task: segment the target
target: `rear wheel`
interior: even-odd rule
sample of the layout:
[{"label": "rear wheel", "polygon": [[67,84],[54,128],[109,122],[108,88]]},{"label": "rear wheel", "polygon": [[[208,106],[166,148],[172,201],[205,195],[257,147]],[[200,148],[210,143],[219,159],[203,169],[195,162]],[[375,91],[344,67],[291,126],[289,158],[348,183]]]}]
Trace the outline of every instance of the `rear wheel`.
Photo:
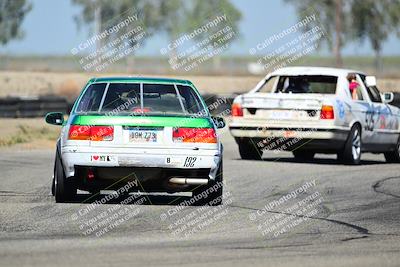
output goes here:
[{"label": "rear wheel", "polygon": [[56,153],[55,165],[54,174],[54,189],[55,199],[57,203],[61,203],[73,200],[76,195],[77,189],[76,185],[72,178],[68,179],[66,179],[61,160],[58,153]]},{"label": "rear wheel", "polygon": [[384,153],[385,158],[387,162],[392,163],[400,163],[400,139],[399,139],[396,145],[396,148],[392,151],[391,151]]},{"label": "rear wheel", "polygon": [[362,145],[361,134],[361,130],[359,125],[354,125],[356,126],[353,126],[349,134],[348,138],[342,151],[338,153],[338,160],[339,160],[346,164],[352,165],[356,165],[360,164],[361,159]]},{"label": "rear wheel", "polygon": [[222,196],[223,198],[223,164],[222,159],[215,178],[215,180],[211,181],[206,185],[200,187],[193,191],[193,197],[203,197],[196,203],[198,204],[211,206],[215,206],[222,205],[223,201]]},{"label": "rear wheel", "polygon": [[262,151],[256,147],[256,144],[250,141],[239,141],[238,144],[239,148],[239,152],[242,159],[253,160],[260,160],[262,157]]},{"label": "rear wheel", "polygon": [[314,158],[315,154],[316,153],[312,151],[300,150],[296,150],[292,152],[295,158],[295,159],[302,160],[312,160]]}]

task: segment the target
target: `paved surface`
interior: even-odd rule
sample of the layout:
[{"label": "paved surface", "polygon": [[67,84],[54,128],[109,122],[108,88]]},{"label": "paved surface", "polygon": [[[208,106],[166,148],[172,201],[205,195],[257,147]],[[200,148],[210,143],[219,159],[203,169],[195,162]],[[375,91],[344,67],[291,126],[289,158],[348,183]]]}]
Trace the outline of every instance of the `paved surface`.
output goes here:
[{"label": "paved surface", "polygon": [[[333,156],[318,156],[314,162],[296,162],[289,153],[269,153],[264,156],[264,161],[241,161],[232,138],[224,134],[225,153],[224,157],[225,205],[216,208],[192,206],[178,211],[178,206],[172,205],[189,199],[188,197],[168,196],[146,196],[143,205],[118,205],[121,199],[111,200],[112,204],[94,205],[106,195],[88,201],[92,204],[81,204],[89,195],[81,194],[77,203],[56,204],[49,192],[53,165],[53,151],[43,150],[20,152],[6,150],[0,151],[0,266],[70,266],[75,265],[108,266],[112,264],[151,266],[175,266],[183,264],[189,266],[246,266],[250,265],[267,266],[400,266],[400,164],[385,164],[382,155],[364,154],[362,166],[345,166],[337,164]],[[140,201],[144,196],[132,195],[135,201]],[[295,191],[302,186],[305,192]]]}]

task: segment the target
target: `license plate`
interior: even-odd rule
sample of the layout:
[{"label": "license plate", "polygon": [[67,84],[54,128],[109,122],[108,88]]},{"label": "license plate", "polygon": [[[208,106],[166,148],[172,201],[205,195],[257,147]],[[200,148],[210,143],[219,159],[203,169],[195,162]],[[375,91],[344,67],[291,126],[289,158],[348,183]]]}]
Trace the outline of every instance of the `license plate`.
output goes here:
[{"label": "license plate", "polygon": [[156,143],[158,140],[158,131],[152,130],[129,130],[129,142],[136,143]]},{"label": "license plate", "polygon": [[291,111],[271,111],[270,116],[273,119],[291,119],[295,116],[293,116],[293,112]]}]

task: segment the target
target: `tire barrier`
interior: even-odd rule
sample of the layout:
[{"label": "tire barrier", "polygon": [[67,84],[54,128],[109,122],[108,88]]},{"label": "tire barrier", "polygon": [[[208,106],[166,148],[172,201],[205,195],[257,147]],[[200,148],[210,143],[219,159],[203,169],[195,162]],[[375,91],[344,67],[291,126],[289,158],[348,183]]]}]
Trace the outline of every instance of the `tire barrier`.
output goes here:
[{"label": "tire barrier", "polygon": [[0,117],[7,118],[24,118],[43,117],[46,113],[51,112],[57,111],[67,113],[69,108],[69,105],[66,99],[62,97],[54,95],[44,95],[46,96],[32,97],[10,97],[0,98]]}]

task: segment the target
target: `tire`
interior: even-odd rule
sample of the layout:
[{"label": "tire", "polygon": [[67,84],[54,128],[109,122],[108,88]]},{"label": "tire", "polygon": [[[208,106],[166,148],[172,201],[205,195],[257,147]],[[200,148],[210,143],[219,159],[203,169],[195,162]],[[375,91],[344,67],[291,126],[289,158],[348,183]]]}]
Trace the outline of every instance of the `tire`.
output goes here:
[{"label": "tire", "polygon": [[55,178],[53,175],[52,181],[51,192],[52,196],[55,196]]},{"label": "tire", "polygon": [[205,198],[203,197],[196,203],[201,205],[216,206],[222,205],[223,201],[223,163],[221,159],[221,162],[217,172],[216,177],[214,181],[210,181],[209,184],[200,187],[193,191],[193,197],[202,195],[203,192],[209,192]]},{"label": "tire", "polygon": [[248,142],[244,142],[242,141],[238,143],[239,149],[239,151],[241,159],[250,160],[261,160],[262,156],[262,151],[256,147],[257,146],[250,141]]},{"label": "tire", "polygon": [[399,139],[396,145],[396,148],[392,151],[391,151],[384,153],[384,156],[387,162],[390,163],[400,163],[400,139]]},{"label": "tire", "polygon": [[346,164],[351,165],[356,165],[360,164],[361,160],[362,149],[361,130],[360,126],[358,124],[354,126],[353,126],[346,141],[345,145],[342,151],[338,153],[338,160]]},{"label": "tire", "polygon": [[312,160],[314,158],[315,154],[316,153],[312,151],[300,150],[294,150],[296,151],[292,151],[293,155],[294,155],[295,159],[302,160]]},{"label": "tire", "polygon": [[54,189],[55,199],[57,203],[64,203],[70,201],[74,199],[76,195],[77,189],[76,185],[72,178],[66,179],[61,160],[59,156],[59,155],[58,151],[56,154],[55,164],[54,177]]}]

